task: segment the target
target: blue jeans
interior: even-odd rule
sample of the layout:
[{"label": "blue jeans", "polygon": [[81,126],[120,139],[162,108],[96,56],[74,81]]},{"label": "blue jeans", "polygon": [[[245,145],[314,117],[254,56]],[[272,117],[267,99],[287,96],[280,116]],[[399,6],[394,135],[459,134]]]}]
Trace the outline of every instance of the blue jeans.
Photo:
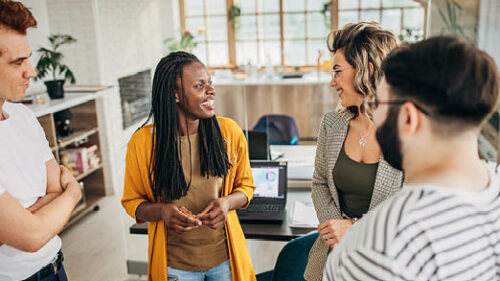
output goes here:
[{"label": "blue jeans", "polygon": [[186,271],[175,269],[168,267],[168,276],[174,275],[177,276],[179,281],[231,281],[232,279],[230,264],[229,260],[228,260],[218,265],[213,267],[206,271]]},{"label": "blue jeans", "polygon": [[39,281],[68,281],[66,273],[64,267],[65,266],[61,264],[61,266],[59,270],[57,275],[52,275],[44,278],[40,278],[39,273],[38,271],[36,280]]}]

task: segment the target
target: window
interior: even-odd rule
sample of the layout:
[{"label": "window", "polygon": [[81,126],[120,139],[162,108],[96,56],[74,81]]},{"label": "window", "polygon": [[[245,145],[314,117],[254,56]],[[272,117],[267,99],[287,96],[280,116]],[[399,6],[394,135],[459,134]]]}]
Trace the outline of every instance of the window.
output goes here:
[{"label": "window", "polygon": [[414,0],[338,0],[338,26],[341,27],[346,24],[351,22],[368,21],[372,21],[379,22],[385,28],[398,35],[401,40],[414,41],[422,39],[424,35],[425,23],[426,16],[424,7],[418,2]]},{"label": "window", "polygon": [[[380,22],[384,27],[392,31],[404,40],[417,40],[423,37],[425,26],[425,8],[415,0],[254,0],[179,0],[181,15],[181,27],[190,31],[199,45],[192,51],[210,67],[231,67],[249,64],[262,66],[267,64],[287,66],[307,66],[316,65],[320,58],[324,59],[329,57],[325,36],[332,30],[351,22],[368,21]],[[240,14],[231,22],[228,15],[233,5],[239,6]],[[332,21],[330,14],[336,15]]]},{"label": "window", "polygon": [[214,67],[224,66],[229,64],[228,47],[228,38],[226,14],[226,0],[185,0],[179,4],[184,4],[184,19],[183,28],[188,30],[196,37],[197,47],[193,51],[199,58],[209,66]]}]

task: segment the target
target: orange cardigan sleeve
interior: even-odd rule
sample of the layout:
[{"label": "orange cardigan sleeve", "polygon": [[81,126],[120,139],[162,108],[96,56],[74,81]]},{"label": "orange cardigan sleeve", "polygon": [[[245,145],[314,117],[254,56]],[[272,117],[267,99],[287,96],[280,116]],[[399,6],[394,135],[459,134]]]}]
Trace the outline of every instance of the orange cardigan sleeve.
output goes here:
[{"label": "orange cardigan sleeve", "polygon": [[247,142],[242,130],[237,123],[230,119],[224,118],[228,130],[228,134],[231,139],[230,143],[231,147],[230,151],[234,152],[237,155],[230,155],[230,159],[236,160],[232,163],[234,166],[234,180],[232,188],[232,192],[239,191],[245,194],[248,199],[247,207],[251,200],[255,189],[255,185],[253,181],[250,164],[248,150]]},{"label": "orange cardigan sleeve", "polygon": [[122,196],[121,202],[127,213],[139,223],[144,222],[136,219],[136,210],[139,205],[144,202],[149,202],[146,187],[149,188],[149,184],[145,185],[143,181],[144,163],[140,163],[139,160],[140,156],[144,157],[136,143],[141,136],[138,131],[131,139],[128,145],[126,159],[125,176],[123,198]]}]

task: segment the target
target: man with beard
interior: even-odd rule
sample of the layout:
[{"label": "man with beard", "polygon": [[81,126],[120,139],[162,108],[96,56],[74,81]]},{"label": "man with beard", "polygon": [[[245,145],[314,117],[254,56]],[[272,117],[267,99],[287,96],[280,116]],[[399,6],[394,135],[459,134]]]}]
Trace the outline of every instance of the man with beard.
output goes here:
[{"label": "man with beard", "polygon": [[394,167],[405,171],[406,181],[401,192],[384,202],[353,226],[328,257],[323,280],[489,280],[498,278],[500,249],[500,165],[483,161],[478,156],[478,136],[482,125],[499,105],[499,80],[498,71],[491,57],[469,44],[452,37],[435,37],[396,50],[386,58],[383,64],[384,77],[378,87],[376,100],[370,105],[374,110],[374,118],[377,125],[377,137],[386,160]]}]

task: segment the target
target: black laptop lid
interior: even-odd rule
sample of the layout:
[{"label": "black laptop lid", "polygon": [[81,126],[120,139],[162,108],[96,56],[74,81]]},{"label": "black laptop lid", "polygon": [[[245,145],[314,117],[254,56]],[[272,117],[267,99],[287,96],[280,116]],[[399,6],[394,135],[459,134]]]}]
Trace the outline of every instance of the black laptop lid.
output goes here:
[{"label": "black laptop lid", "polygon": [[[249,158],[252,160],[269,160],[269,151],[268,136],[267,132],[263,131],[253,131],[248,131],[248,135],[247,141],[249,150]],[[245,130],[244,132],[246,137],[247,133]]]},{"label": "black laptop lid", "polygon": [[259,161],[251,160],[251,168],[254,182],[256,186],[256,189],[252,198],[259,200],[259,198],[274,199],[286,199],[287,189],[287,162],[269,161]]}]

